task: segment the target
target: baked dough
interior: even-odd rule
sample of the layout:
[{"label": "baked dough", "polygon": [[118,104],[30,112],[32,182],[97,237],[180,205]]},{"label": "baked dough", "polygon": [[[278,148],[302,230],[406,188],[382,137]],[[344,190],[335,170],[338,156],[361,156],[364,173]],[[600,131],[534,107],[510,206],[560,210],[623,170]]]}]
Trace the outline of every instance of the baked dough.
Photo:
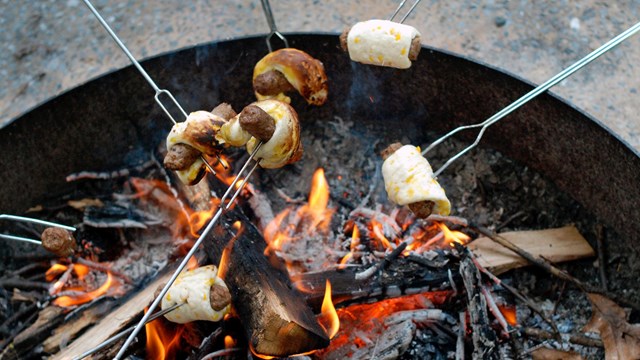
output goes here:
[{"label": "baked dough", "polygon": [[[270,53],[261,59],[254,67],[253,80],[259,75],[272,70],[282,73],[287,80],[300,94],[309,104],[316,105],[322,105],[326,101],[328,93],[328,80],[322,63],[308,54],[300,50],[292,48],[285,48]],[[283,93],[275,95],[265,95],[261,94],[256,91],[255,94],[258,100],[275,99],[290,103],[291,99]]]},{"label": "baked dough", "polygon": [[421,154],[419,148],[411,145],[405,145],[398,149],[385,160],[382,166],[382,172],[388,197],[391,201],[399,205],[407,205],[423,201],[432,201],[434,205],[432,213],[442,215],[449,215],[451,206],[443,188],[439,184],[433,176],[433,171],[429,163]]},{"label": "baked dough", "polygon": [[165,309],[177,304],[184,304],[163,316],[170,321],[177,323],[186,323],[199,320],[212,321],[220,321],[229,311],[231,305],[227,305],[220,310],[213,309],[210,298],[212,286],[221,286],[226,289],[226,285],[223,280],[217,277],[217,267],[213,265],[209,265],[182,272],[178,277],[162,299],[160,308]]},{"label": "baked dough", "polygon": [[386,20],[369,20],[362,22],[356,23],[349,31],[347,38],[347,44],[349,55],[352,61],[360,62],[360,63],[404,69],[411,67],[411,61],[409,57],[413,39],[421,35],[414,27]]},{"label": "baked dough", "polygon": [[[275,123],[275,129],[269,141],[263,144],[254,157],[260,159],[259,163],[262,168],[279,168],[298,160],[302,154],[302,145],[300,139],[300,129],[298,116],[295,110],[291,106],[284,102],[279,100],[262,100],[251,104],[259,107],[273,118]],[[239,146],[246,145],[247,152],[252,153],[258,142],[256,138],[252,136],[240,126],[239,115],[238,115],[222,126],[217,136],[218,142]]]}]

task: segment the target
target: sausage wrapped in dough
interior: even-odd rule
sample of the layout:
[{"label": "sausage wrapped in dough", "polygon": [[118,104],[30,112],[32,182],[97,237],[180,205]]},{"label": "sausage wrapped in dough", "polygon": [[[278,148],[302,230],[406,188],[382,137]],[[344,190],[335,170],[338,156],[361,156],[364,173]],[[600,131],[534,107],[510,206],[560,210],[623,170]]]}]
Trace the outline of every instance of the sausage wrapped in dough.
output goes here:
[{"label": "sausage wrapped in dough", "polygon": [[177,323],[186,323],[199,320],[214,321],[219,321],[229,312],[231,297],[227,287],[223,280],[217,277],[217,267],[213,265],[209,265],[186,271],[180,274],[161,301],[161,308],[165,309],[177,304],[184,304],[163,316],[170,321]]},{"label": "sausage wrapped in dough", "polygon": [[328,93],[328,80],[322,63],[301,50],[290,48],[284,48],[268,54],[255,65],[253,75],[253,84],[257,100],[276,99],[289,103],[291,99],[283,93],[293,88],[311,105],[322,105],[326,101]]},{"label": "sausage wrapped in dough", "polygon": [[420,34],[414,27],[386,20],[369,20],[356,24],[341,35],[341,45],[349,54],[351,60],[367,64],[405,69],[411,67],[411,60],[416,60],[420,50]]},{"label": "sausage wrapped in dough", "polygon": [[166,144],[168,152],[164,160],[165,167],[176,172],[180,180],[184,183],[190,185],[196,184],[206,174],[206,168],[201,156],[205,154],[213,156],[221,152],[221,147],[215,138],[222,125],[226,123],[227,119],[236,115],[230,105],[222,103],[210,112],[204,111],[198,111],[190,113],[186,121],[177,123],[173,127],[167,138]]},{"label": "sausage wrapped in dough", "polygon": [[450,203],[443,189],[433,176],[433,171],[429,163],[421,154],[419,148],[411,145],[393,144],[383,152],[383,157],[387,156],[382,166],[382,172],[388,197],[391,201],[399,205],[407,205],[419,218],[425,218],[432,213],[442,215],[449,215],[451,207]]},{"label": "sausage wrapped in dough", "polygon": [[[273,129],[267,133],[271,135],[266,143],[262,137],[263,144],[254,157],[260,159],[259,163],[262,168],[278,168],[299,160],[302,155],[302,145],[300,139],[300,129],[298,116],[296,112],[291,106],[284,102],[276,100],[264,100],[253,103],[247,107],[256,106],[273,119]],[[245,116],[254,115],[244,111],[221,127],[217,138],[220,143],[227,143],[237,146],[246,145],[248,153],[252,153],[260,140],[250,134],[247,129],[252,130],[255,135],[261,136],[253,127],[255,123],[246,119]],[[243,122],[247,130],[242,126]]]}]

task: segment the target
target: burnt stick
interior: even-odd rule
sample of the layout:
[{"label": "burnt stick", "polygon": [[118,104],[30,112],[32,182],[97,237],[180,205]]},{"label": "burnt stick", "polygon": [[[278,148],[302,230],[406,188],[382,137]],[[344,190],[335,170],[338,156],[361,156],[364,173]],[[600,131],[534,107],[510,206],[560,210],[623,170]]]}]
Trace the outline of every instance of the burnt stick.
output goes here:
[{"label": "burnt stick", "polygon": [[499,359],[496,335],[491,328],[488,313],[486,300],[481,291],[482,282],[480,273],[473,263],[469,256],[464,256],[460,264],[460,271],[467,294],[468,311],[470,316],[470,325],[472,330],[473,348],[472,359],[476,360],[485,359]]}]

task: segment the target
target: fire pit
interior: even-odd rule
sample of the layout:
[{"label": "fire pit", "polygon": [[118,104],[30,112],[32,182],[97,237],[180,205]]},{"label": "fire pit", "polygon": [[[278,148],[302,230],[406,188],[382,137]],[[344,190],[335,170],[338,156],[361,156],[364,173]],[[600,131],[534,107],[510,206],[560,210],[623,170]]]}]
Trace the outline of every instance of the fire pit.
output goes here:
[{"label": "fire pit", "polygon": [[[324,168],[331,193],[309,202],[310,212],[329,211],[306,227],[326,227],[326,234],[302,236],[311,248],[323,238],[346,242],[341,252],[311,259],[334,264],[336,287],[342,274],[350,274],[348,254],[358,258],[358,243],[349,248],[359,230],[375,250],[382,253],[400,245],[385,245],[384,221],[370,222],[381,214],[388,216],[392,209],[382,195],[378,152],[393,141],[423,145],[447,130],[484,119],[532,88],[528,84],[498,71],[434,49],[425,48],[409,71],[370,67],[352,63],[340,49],[336,35],[300,35],[288,37],[291,46],[303,49],[324,63],[330,82],[330,100],[323,107],[310,107],[295,97],[292,105],[298,110],[302,121],[305,156],[300,163],[278,171],[262,171],[252,181],[255,192],[264,194],[278,221],[290,216],[300,208],[289,203],[308,192],[315,169]],[[588,231],[600,223],[607,225],[601,238],[612,261],[605,263],[606,272],[617,275],[609,281],[610,292],[637,301],[637,288],[640,227],[636,205],[640,198],[640,161],[638,155],[592,119],[551,95],[543,95],[489,130],[482,144],[496,150],[482,150],[440,177],[452,201],[455,213],[483,226],[510,229],[543,229],[575,223],[595,248],[598,236]],[[29,208],[47,203],[78,191],[78,182],[65,180],[70,173],[124,169],[145,174],[152,165],[144,165],[162,142],[171,125],[152,101],[143,79],[131,68],[126,68],[79,87],[33,110],[0,131],[0,147],[5,186],[0,194],[1,213],[23,214]],[[266,52],[263,38],[251,38],[199,46],[149,60],[143,64],[157,82],[169,88],[187,110],[209,109],[223,101],[240,108],[254,100],[250,85],[253,66]],[[370,300],[408,294],[419,285],[430,294],[402,305],[388,303],[384,306],[405,311],[425,307],[425,302],[442,303],[452,289],[441,284],[461,281],[445,271],[443,277],[435,276],[425,283],[426,275],[392,294],[393,281],[384,284],[385,293],[376,294],[377,288],[359,298]],[[269,219],[252,207],[254,221],[265,221],[262,232],[267,241],[265,255],[281,260],[288,256],[277,243],[284,233],[281,223],[268,227]],[[297,272],[317,271],[323,264],[302,263],[297,254],[289,257]],[[596,270],[584,270],[584,262],[573,269],[583,282],[598,283]],[[106,270],[95,283],[130,281],[131,274],[114,274]],[[437,164],[456,151],[457,143],[440,148],[430,159]],[[425,357],[430,351],[424,340],[404,356]],[[130,247],[105,238],[99,246],[109,252],[119,252],[112,247]],[[215,237],[229,237],[236,233],[229,220]],[[397,261],[409,270],[396,269],[388,274],[410,277],[410,261]],[[296,285],[318,284],[317,279],[294,277]],[[61,273],[71,273],[91,264],[57,269]],[[307,296],[309,303],[319,305],[318,290]],[[27,247],[11,245],[12,255],[24,252]],[[401,322],[392,324],[398,335],[412,329],[398,327]],[[345,303],[358,301],[358,297],[343,293]],[[372,215],[365,209],[376,209],[376,203],[386,206]],[[217,251],[208,251],[214,263],[221,256]],[[439,328],[444,339],[455,336]],[[528,281],[523,274],[514,276],[521,282]],[[367,220],[352,220],[364,213]],[[440,315],[444,322],[457,320]],[[364,315],[374,310],[362,308]]]}]

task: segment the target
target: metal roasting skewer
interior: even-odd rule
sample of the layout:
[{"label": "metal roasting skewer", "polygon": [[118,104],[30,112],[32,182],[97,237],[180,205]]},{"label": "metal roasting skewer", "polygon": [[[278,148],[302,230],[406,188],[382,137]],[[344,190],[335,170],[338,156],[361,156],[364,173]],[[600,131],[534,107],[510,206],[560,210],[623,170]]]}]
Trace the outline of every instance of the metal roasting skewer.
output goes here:
[{"label": "metal roasting skewer", "polygon": [[[398,23],[404,23],[404,22],[413,11],[417,5],[422,1],[420,0],[416,0],[415,2],[408,11],[401,19]],[[399,5],[391,16],[388,20],[393,22],[393,20],[404,6],[407,0],[403,0]]]},{"label": "metal roasting skewer", "polygon": [[[12,215],[6,214],[0,214],[0,220],[3,219],[19,222],[35,223],[36,224],[52,227],[56,227],[64,229],[73,232],[77,231],[75,227],[68,226],[43,220],[26,217]],[[0,234],[0,238],[31,243],[40,245],[43,243],[39,240],[17,236],[4,234]]]},{"label": "metal roasting skewer", "polygon": [[[156,102],[162,109],[172,122],[175,125],[177,122],[165,106],[160,99],[160,95],[163,94],[167,96],[180,111],[187,120],[188,115],[172,94],[171,92],[165,89],[160,89],[154,81],[132,54],[129,50],[115,33],[89,0],[83,0],[86,5],[91,11],[112,38],[153,89],[155,92],[154,98]],[[200,156],[207,168],[212,174],[216,174],[215,170],[203,156]]]},{"label": "metal roasting skewer", "polygon": [[[234,180],[221,199],[218,211],[208,223],[195,243],[182,261],[160,293],[154,300],[146,313],[134,328],[114,359],[121,359],[125,352],[159,304],[179,275],[184,269],[189,261],[213,227],[219,219],[224,211],[229,209],[232,203],[242,191],[247,183],[248,179],[257,167],[260,160],[256,158],[256,163],[245,176],[243,174],[254,157],[263,144],[259,142]],[[180,110],[186,119],[187,114],[168,90],[160,89],[137,61],[126,47],[102,17],[89,0],[83,0],[105,29],[151,86],[156,93],[154,98],[174,124],[177,123],[158,97],[162,94],[167,95]],[[268,18],[272,32],[267,39],[275,34],[284,41],[286,46],[288,46],[286,39],[279,33],[275,27],[275,23],[267,2],[265,10],[269,12]],[[233,195],[229,204],[224,204],[227,198],[236,184],[241,176],[246,177]],[[214,170],[208,162],[203,158],[204,162],[211,173],[215,174]],[[269,41],[266,42],[271,47]]]},{"label": "metal roasting skewer", "polygon": [[[166,284],[150,306],[147,312],[133,330],[114,359],[115,360],[121,359],[127,349],[141,330],[145,323],[168,291],[179,275],[184,269],[188,263],[190,258],[194,255],[197,250],[225,210],[229,209],[232,203],[225,204],[226,199],[228,198],[232,190],[238,182],[240,177],[248,167],[251,161],[262,146],[262,142],[259,142],[253,151],[250,156],[236,176],[234,180],[228,188],[224,195],[220,199],[219,208],[213,217],[206,226],[199,237]],[[238,196],[244,188],[249,178],[261,160],[257,159],[253,167],[242,181],[241,184],[232,196],[232,200]]]},{"label": "metal roasting skewer", "polygon": [[473,148],[478,145],[487,128],[528,102],[557,84],[573,74],[591,62],[615,47],[639,31],[640,31],[640,21],[634,25],[573,64],[567,68],[501,110],[483,122],[471,125],[461,126],[451,131],[433,142],[427,148],[422,151],[423,156],[435,147],[451,136],[463,130],[481,127],[480,131],[473,143],[452,157],[433,174],[434,178],[443,172],[446,168]]},{"label": "metal roasting skewer", "polygon": [[[73,358],[73,360],[80,360],[93,354],[99,351],[113,343],[119,340],[134,330],[135,326],[131,326],[108,339],[103,342],[97,346],[85,352],[78,356]],[[179,304],[175,304],[168,308],[160,311],[150,316],[148,320],[145,323],[145,325],[159,318],[185,304],[180,302]]]},{"label": "metal roasting skewer", "polygon": [[268,0],[261,0],[262,7],[269,26],[271,31],[266,37],[266,41],[269,52],[273,52],[273,48],[271,44],[271,40],[274,35],[283,41],[286,48],[290,47],[289,46],[288,42],[285,36],[278,31],[272,11]]}]

